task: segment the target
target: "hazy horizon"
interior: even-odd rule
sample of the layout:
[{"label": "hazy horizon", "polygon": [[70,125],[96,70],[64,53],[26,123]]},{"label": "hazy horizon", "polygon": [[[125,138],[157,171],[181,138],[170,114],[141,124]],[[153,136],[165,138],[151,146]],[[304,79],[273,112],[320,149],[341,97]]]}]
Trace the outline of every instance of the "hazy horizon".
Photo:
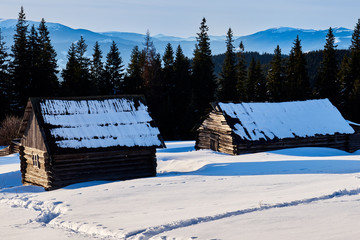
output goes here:
[{"label": "hazy horizon", "polygon": [[40,0],[2,0],[0,12],[0,18],[11,19],[16,19],[21,6],[23,6],[28,20],[39,21],[43,18],[48,22],[60,23],[75,29],[86,29],[97,32],[117,31],[122,32],[145,33],[148,29],[152,35],[163,34],[170,36],[185,37],[193,36],[197,33],[202,18],[206,17],[210,35],[218,36],[225,35],[230,26],[236,36],[243,36],[271,28],[284,26],[296,28],[322,30],[331,27],[342,27],[353,29],[359,17],[358,10],[360,6],[360,1],[346,0],[340,2],[332,0],[314,0],[292,1],[276,0],[269,2],[264,0],[252,1],[246,1],[226,0],[221,2],[201,0],[194,1],[186,0],[179,2],[160,0],[149,1],[141,0],[107,0],[103,1],[85,0],[70,1],[66,0],[59,2],[51,0],[45,2]]}]

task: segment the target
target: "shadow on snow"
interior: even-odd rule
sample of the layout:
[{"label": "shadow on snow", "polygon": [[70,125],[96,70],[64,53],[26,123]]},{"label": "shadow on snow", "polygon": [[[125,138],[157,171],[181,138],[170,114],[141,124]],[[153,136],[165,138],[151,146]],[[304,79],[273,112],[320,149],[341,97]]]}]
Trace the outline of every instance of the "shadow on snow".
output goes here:
[{"label": "shadow on snow", "polygon": [[247,162],[225,163],[221,163],[209,164],[195,171],[189,172],[173,172],[158,174],[158,176],[181,175],[192,175],[215,176],[241,176],[264,175],[294,174],[343,174],[360,172],[360,161],[348,160],[307,160],[303,161],[281,161],[259,162]]}]

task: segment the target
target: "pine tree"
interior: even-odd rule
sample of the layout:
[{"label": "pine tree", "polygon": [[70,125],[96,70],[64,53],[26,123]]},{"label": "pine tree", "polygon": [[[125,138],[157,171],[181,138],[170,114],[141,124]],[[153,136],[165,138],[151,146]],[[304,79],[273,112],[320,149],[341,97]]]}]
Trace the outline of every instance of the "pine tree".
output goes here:
[{"label": "pine tree", "polygon": [[77,81],[79,85],[79,87],[76,91],[76,95],[83,96],[87,96],[91,94],[91,90],[94,88],[91,85],[89,68],[90,66],[90,60],[87,56],[86,58],[87,44],[85,43],[85,39],[81,36],[79,41],[77,41],[75,49],[75,58],[78,64],[78,77]]},{"label": "pine tree", "polygon": [[81,67],[76,55],[76,46],[73,42],[68,50],[67,59],[68,59],[66,65],[65,69],[63,69],[61,75],[63,79],[62,86],[62,95],[67,96],[77,96],[78,94],[78,88],[82,88],[80,80],[81,76],[81,75],[80,71]]},{"label": "pine tree", "polygon": [[11,48],[12,54],[11,52],[12,61],[10,64],[10,72],[13,83],[14,89],[14,93],[11,100],[11,106],[13,114],[21,115],[28,99],[30,93],[29,92],[31,82],[29,81],[30,77],[29,64],[30,59],[28,48],[28,26],[25,14],[22,6],[18,16],[18,21],[16,25],[16,31],[14,35],[14,43]]},{"label": "pine tree", "polygon": [[59,81],[57,75],[58,74],[56,57],[57,55],[52,45],[48,30],[44,19],[42,19],[37,30],[38,30],[38,38],[39,56],[37,65],[39,70],[38,75],[39,80],[38,82],[41,87],[41,96],[53,96],[59,94]]},{"label": "pine tree", "polygon": [[39,37],[34,25],[32,25],[30,31],[30,33],[28,37],[28,45],[29,61],[28,66],[29,70],[29,83],[30,81],[29,91],[30,92],[32,97],[37,97],[41,96],[42,91],[42,87],[40,83],[40,75],[39,77],[40,71],[39,66],[40,58],[40,54]]},{"label": "pine tree", "polygon": [[90,62],[90,74],[91,84],[94,88],[91,92],[95,95],[99,95],[101,91],[99,90],[100,88],[101,90],[104,73],[104,65],[102,61],[102,52],[99,44],[96,40],[93,50],[92,58]]},{"label": "pine tree", "polygon": [[164,84],[169,88],[173,86],[174,76],[174,52],[170,43],[169,42],[166,46],[164,54],[162,59],[164,64],[163,71],[163,80],[165,81]]},{"label": "pine tree", "polygon": [[145,37],[144,48],[142,51],[142,59],[143,61],[141,65],[142,65],[142,77],[144,81],[144,87],[146,88],[150,88],[150,85],[154,85],[153,81],[155,80],[155,74],[157,74],[155,69],[155,65],[156,57],[157,56],[155,46],[154,47],[153,42],[151,39],[149,30],[148,30]]},{"label": "pine tree", "polygon": [[255,101],[256,99],[256,90],[255,90],[257,78],[256,74],[256,62],[254,58],[252,58],[249,65],[247,73],[247,77],[245,86],[246,92],[246,100],[249,101]]},{"label": "pine tree", "polygon": [[263,101],[267,100],[266,95],[266,89],[267,91],[266,85],[265,76],[263,75],[260,62],[255,60],[253,57],[249,65],[248,72],[246,85],[247,97],[247,101]]},{"label": "pine tree", "polygon": [[202,116],[207,113],[210,106],[209,104],[214,100],[215,86],[214,65],[212,61],[212,56],[210,46],[210,39],[208,35],[208,27],[206,24],[206,20],[204,17],[199,28],[200,32],[198,33],[196,38],[197,42],[195,46],[194,55],[192,65],[192,84],[193,82],[192,91],[192,105],[195,114],[193,116],[198,119]]},{"label": "pine tree", "polygon": [[348,102],[351,113],[351,118],[355,120],[356,121],[360,121],[360,66],[360,19],[358,19],[358,21],[354,29],[354,31],[352,37],[352,44],[350,48],[351,52],[350,64],[351,76],[351,80],[353,85],[352,90],[349,94],[349,100]]},{"label": "pine tree", "polygon": [[169,42],[166,46],[164,54],[162,58],[163,62],[162,77],[161,75],[162,82],[160,87],[159,85],[159,89],[161,89],[161,98],[159,98],[160,102],[158,104],[161,109],[160,123],[162,127],[164,135],[164,138],[169,139],[174,139],[176,134],[176,130],[174,127],[175,115],[178,110],[174,105],[174,103],[176,100],[174,94],[175,94],[174,75],[174,52],[172,47]]},{"label": "pine tree", "polygon": [[338,68],[336,56],[336,52],[335,37],[333,33],[332,28],[330,27],[327,34],[326,39],[326,43],[324,47],[323,55],[323,59],[319,67],[317,79],[315,87],[315,96],[322,98],[328,98],[334,105],[338,106],[340,101],[339,97],[340,95],[340,88],[337,76],[338,72]]},{"label": "pine tree", "polygon": [[10,110],[10,104],[9,100],[11,93],[11,89],[9,77],[8,67],[9,61],[8,56],[7,49],[3,40],[2,32],[0,27],[0,110],[1,108],[0,115],[0,122],[7,115],[9,114]]},{"label": "pine tree", "polygon": [[144,94],[143,88],[142,69],[141,63],[142,61],[142,55],[140,51],[139,50],[138,46],[135,46],[132,51],[130,58],[130,62],[129,62],[127,70],[127,74],[124,79],[124,91],[129,94]]},{"label": "pine tree", "polygon": [[340,97],[339,105],[340,107],[345,113],[348,112],[348,108],[347,110],[349,100],[349,96],[352,91],[354,83],[352,78],[350,64],[350,60],[347,54],[345,54],[341,63],[340,70],[339,68],[338,76],[340,87],[340,93],[339,97]]},{"label": "pine tree", "polygon": [[180,45],[179,44],[176,50],[175,57],[175,58],[173,66],[174,70],[174,92],[178,96],[174,98],[176,99],[178,103],[177,105],[182,105],[188,107],[190,102],[191,90],[191,68],[190,61],[184,54]]},{"label": "pine tree", "polygon": [[236,67],[235,69],[236,61],[236,56],[234,51],[233,40],[233,34],[231,28],[228,29],[226,40],[226,45],[227,49],[225,53],[225,58],[224,62],[222,66],[222,71],[220,72],[218,92],[218,100],[221,101],[234,101],[238,99],[238,95],[236,89],[237,78],[236,77]]},{"label": "pine tree", "polygon": [[259,59],[257,62],[256,60],[255,71],[255,80],[256,78],[255,85],[255,99],[253,100],[263,102],[268,100],[267,94],[267,84],[266,79],[263,73]]},{"label": "pine tree", "polygon": [[173,117],[174,123],[175,139],[193,139],[193,135],[191,132],[191,130],[195,124],[195,121],[191,121],[192,117],[192,113],[190,108],[191,96],[191,66],[190,61],[184,54],[180,45],[178,45],[175,55],[174,66],[174,80],[173,101],[173,105],[176,110]]},{"label": "pine tree", "polygon": [[287,83],[286,84],[286,92],[288,93],[287,100],[304,100],[310,97],[310,87],[306,60],[301,48],[301,42],[298,35],[294,42],[294,45],[290,51],[290,55],[288,59],[286,70]]},{"label": "pine tree", "polygon": [[104,76],[104,82],[101,84],[104,85],[103,92],[103,94],[118,94],[122,91],[124,90],[122,88],[124,72],[121,55],[115,42],[116,41],[113,41],[108,54],[107,54],[105,66]]},{"label": "pine tree", "polygon": [[237,97],[238,95],[237,100],[242,101],[248,100],[247,99],[246,87],[247,75],[247,71],[245,59],[244,54],[244,46],[242,42],[242,40],[239,45],[239,51],[237,54],[236,74],[236,78],[237,84],[236,82]]},{"label": "pine tree", "polygon": [[267,85],[269,100],[274,101],[282,101],[284,97],[286,94],[284,91],[284,82],[285,78],[284,77],[285,73],[284,72],[283,61],[281,55],[281,50],[278,44],[276,48],[274,51],[274,56],[271,62],[270,63],[270,69],[267,75],[267,79],[268,85]]},{"label": "pine tree", "polygon": [[358,21],[355,27],[353,32],[352,37],[351,43],[352,43],[350,48],[351,52],[351,58],[350,65],[352,73],[353,79],[353,83],[354,81],[355,83],[356,79],[360,79],[360,19],[358,19]]}]

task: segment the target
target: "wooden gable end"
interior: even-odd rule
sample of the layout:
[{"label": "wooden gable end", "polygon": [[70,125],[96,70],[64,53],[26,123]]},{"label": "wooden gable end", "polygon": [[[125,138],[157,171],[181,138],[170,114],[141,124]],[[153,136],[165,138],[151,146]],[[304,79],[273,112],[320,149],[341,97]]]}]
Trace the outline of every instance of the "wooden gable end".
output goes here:
[{"label": "wooden gable end", "polygon": [[34,111],[30,111],[27,121],[27,124],[22,137],[21,140],[21,145],[25,147],[28,147],[45,151],[47,150],[45,144],[44,139],[40,130],[40,127],[38,122],[35,116]]},{"label": "wooden gable end", "polygon": [[235,154],[235,146],[233,143],[233,139],[232,130],[228,124],[224,116],[221,112],[212,111],[204,121],[198,129],[198,135],[196,145],[196,149],[210,149],[231,154]]}]

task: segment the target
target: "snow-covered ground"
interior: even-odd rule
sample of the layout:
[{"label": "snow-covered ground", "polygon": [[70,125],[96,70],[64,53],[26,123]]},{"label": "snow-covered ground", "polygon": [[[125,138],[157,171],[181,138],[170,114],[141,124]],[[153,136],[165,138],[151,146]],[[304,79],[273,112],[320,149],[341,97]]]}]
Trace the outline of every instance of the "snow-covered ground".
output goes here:
[{"label": "snow-covered ground", "polygon": [[37,186],[22,186],[19,165],[18,154],[0,158],[0,239],[169,239],[358,239],[360,234],[360,151],[350,154],[339,150],[326,148],[303,148],[282,150],[270,152],[232,156],[207,150],[193,151],[194,142],[167,142],[167,149],[158,150],[158,177],[114,182],[90,182],[71,185],[62,189],[47,192]]}]

